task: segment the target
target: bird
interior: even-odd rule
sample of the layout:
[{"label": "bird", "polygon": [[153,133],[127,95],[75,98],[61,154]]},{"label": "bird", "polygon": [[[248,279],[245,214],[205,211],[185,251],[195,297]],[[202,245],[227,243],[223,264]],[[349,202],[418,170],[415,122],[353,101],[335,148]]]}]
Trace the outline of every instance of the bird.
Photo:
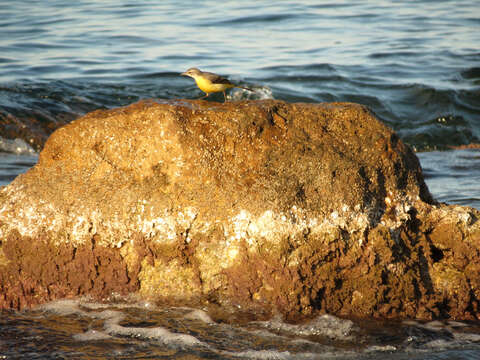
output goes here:
[{"label": "bird", "polygon": [[190,77],[194,79],[197,85],[206,95],[199,99],[203,99],[207,97],[212,93],[219,92],[223,92],[224,98],[226,102],[227,100],[225,90],[232,88],[240,88],[244,89],[248,91],[254,91],[246,87],[240,86],[232,83],[227,79],[219,75],[210,72],[206,72],[202,71],[197,68],[193,67],[182,73],[180,75]]}]

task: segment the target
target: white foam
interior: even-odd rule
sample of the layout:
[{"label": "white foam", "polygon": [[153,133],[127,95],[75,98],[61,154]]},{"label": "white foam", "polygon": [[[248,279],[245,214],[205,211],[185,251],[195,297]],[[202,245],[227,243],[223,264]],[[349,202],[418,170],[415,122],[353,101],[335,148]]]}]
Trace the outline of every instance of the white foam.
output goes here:
[{"label": "white foam", "polygon": [[436,320],[423,324],[425,325],[420,326],[422,327],[429,330],[438,331],[446,328],[446,326],[443,322]]},{"label": "white foam", "polygon": [[[49,312],[64,316],[78,315],[91,318],[104,320],[104,331],[90,330],[84,333],[76,334],[73,336],[76,340],[83,341],[105,339],[117,336],[127,336],[137,338],[152,339],[173,347],[196,347],[200,346],[207,347],[209,346],[195,337],[187,334],[175,333],[163,327],[153,327],[149,328],[131,327],[120,325],[121,321],[125,319],[126,315],[122,311],[108,309],[103,311],[83,311],[79,306],[92,309],[101,309],[109,305],[84,302],[77,300],[59,300],[37,307],[38,310]],[[208,319],[213,322],[206,313],[197,310],[190,313],[195,317],[204,321],[208,322]],[[136,307],[127,304],[120,307]]]},{"label": "white foam", "polygon": [[348,355],[349,359],[354,353],[345,351],[328,352],[317,353],[303,352],[296,352],[292,353],[288,351],[260,350],[246,350],[248,351],[234,352],[222,352],[221,354],[226,356],[258,360],[295,360],[326,359],[343,358]]},{"label": "white foam", "polygon": [[22,139],[18,138],[14,139],[7,139],[0,137],[0,151],[20,155],[36,155],[37,153],[33,148]]},{"label": "white foam", "polygon": [[119,311],[115,310],[107,310],[100,312],[96,312],[90,313],[90,316],[94,318],[107,320],[107,322],[118,323],[124,319],[125,318],[125,314]]},{"label": "white foam", "polygon": [[392,352],[397,351],[397,347],[392,345],[372,345],[374,346],[369,346],[365,351],[366,353],[373,352]]},{"label": "white foam", "polygon": [[480,334],[470,333],[457,332],[453,332],[453,337],[454,335],[455,340],[463,342],[479,342],[480,344]]},{"label": "white foam", "polygon": [[49,312],[64,316],[75,315],[73,314],[83,315],[86,313],[79,308],[79,301],[75,300],[63,299],[64,300],[59,300],[51,302],[38,306],[36,309],[47,312]]},{"label": "white foam", "polygon": [[411,326],[418,326],[422,324],[418,321],[414,320],[406,320],[402,321],[403,326],[404,325]]},{"label": "white foam", "polygon": [[[285,359],[286,360],[293,359],[292,355],[289,351],[282,352],[267,350],[262,350],[258,351],[252,350],[240,352],[226,352],[226,354],[237,357],[251,359],[268,360],[272,359],[273,360],[281,360]],[[299,354],[294,354],[297,355]]]},{"label": "white foam", "polygon": [[310,344],[308,345],[315,344],[315,343],[309,341],[304,339],[293,339],[290,337],[279,335],[272,332],[266,329],[255,330],[251,329],[241,329],[244,331],[248,334],[251,334],[260,337],[265,338],[269,338],[273,340],[279,340],[287,342],[295,343]]},{"label": "white foam", "polygon": [[188,347],[201,346],[208,347],[208,345],[199,340],[195,337],[187,334],[174,333],[165,328],[161,327],[144,328],[138,327],[129,327],[120,325],[120,322],[124,319],[125,315],[119,311],[109,310],[101,312],[99,317],[105,319],[104,328],[106,333],[112,336],[127,336],[137,338],[153,339],[170,346],[177,347]]},{"label": "white foam", "polygon": [[429,349],[441,350],[451,348],[457,347],[459,345],[458,342],[442,339],[436,339],[431,341],[430,341],[422,345],[422,347]]},{"label": "white foam", "polygon": [[215,324],[215,323],[211,318],[205,311],[201,310],[194,310],[183,316],[186,318],[184,319],[195,320],[199,320],[205,323],[210,324]]},{"label": "white foam", "polygon": [[73,339],[80,341],[94,341],[101,340],[110,339],[113,337],[108,334],[102,331],[92,330],[86,331],[88,332],[73,335]]},{"label": "white foam", "polygon": [[317,317],[307,323],[298,325],[285,323],[278,317],[266,322],[256,322],[270,329],[292,333],[299,336],[322,336],[337,340],[350,340],[354,338],[354,333],[358,330],[353,321],[341,319],[331,315],[326,314]]},{"label": "white foam", "polygon": [[[453,349],[465,346],[478,346],[480,342],[480,334],[468,331],[468,323],[452,321],[434,321],[426,322],[411,320],[404,321],[403,325],[417,328],[413,337],[409,337],[403,344],[366,344],[364,349],[351,351],[337,347],[335,341],[357,343],[364,338],[361,331],[352,321],[341,319],[331,315],[321,315],[304,324],[287,324],[279,316],[268,321],[249,322],[247,327],[215,323],[205,310],[190,308],[175,308],[167,311],[169,319],[173,317],[178,321],[186,320],[182,327],[196,329],[197,325],[187,320],[199,321],[211,327],[215,334],[220,334],[222,344],[226,338],[234,342],[231,348],[221,349],[202,336],[198,337],[161,326],[148,327],[128,325],[131,314],[137,314],[137,309],[143,314],[151,304],[142,302],[120,302],[113,304],[104,304],[92,302],[87,298],[76,300],[58,300],[38,307],[37,309],[67,317],[79,317],[93,324],[87,331],[71,335],[73,339],[80,342],[99,341],[110,341],[119,337],[128,337],[132,339],[140,339],[155,346],[159,344],[169,348],[186,350],[197,349],[208,350],[222,357],[265,360],[274,359],[314,359],[354,357],[360,355],[370,356],[375,353],[381,356],[391,353],[402,353],[438,351]],[[334,341],[328,345],[323,341],[315,340],[316,335]],[[154,311],[155,317],[164,316],[163,312]],[[269,343],[273,346],[259,347],[259,343]],[[199,334],[206,330],[203,325]],[[282,344],[281,348],[272,344]]]},{"label": "white foam", "polygon": [[230,94],[226,96],[228,100],[238,101],[247,99],[251,100],[255,100],[274,99],[273,93],[270,87],[266,86],[247,86],[254,91],[249,91],[244,89],[238,88],[230,92]]},{"label": "white foam", "polygon": [[271,88],[267,86],[261,86],[263,87],[257,88],[255,89],[255,93],[257,97],[257,99],[263,100],[266,99],[274,99],[273,92]]},{"label": "white foam", "polygon": [[185,334],[180,334],[174,333],[162,327],[147,328],[131,327],[125,327],[116,323],[108,322],[105,327],[106,333],[113,335],[128,336],[138,338],[154,339],[166,345],[183,347],[204,346],[208,346],[193,336]]},{"label": "white foam", "polygon": [[82,302],[78,305],[80,305],[84,308],[91,310],[96,310],[107,309],[112,307],[112,304],[107,304],[88,302]]}]

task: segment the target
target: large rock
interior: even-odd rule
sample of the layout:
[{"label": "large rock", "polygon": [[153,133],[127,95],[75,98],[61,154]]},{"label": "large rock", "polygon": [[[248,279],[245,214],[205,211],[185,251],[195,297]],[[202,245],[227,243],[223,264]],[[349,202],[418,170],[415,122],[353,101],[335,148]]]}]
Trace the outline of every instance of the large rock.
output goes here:
[{"label": "large rock", "polygon": [[0,196],[0,308],[20,308],[58,298],[88,294],[102,299],[113,294],[137,293],[142,298],[179,303],[196,302],[234,306],[250,311],[281,312],[290,320],[323,312],[358,316],[431,318],[436,317],[474,318],[479,316],[478,301],[480,297],[479,257],[480,241],[479,213],[475,209],[435,204],[427,190],[416,155],[366,108],[356,104],[289,104],[278,101],[254,101],[222,104],[187,100],[164,102],[147,101],[114,110],[93,112],[56,131],[47,142],[37,165],[2,190]]}]

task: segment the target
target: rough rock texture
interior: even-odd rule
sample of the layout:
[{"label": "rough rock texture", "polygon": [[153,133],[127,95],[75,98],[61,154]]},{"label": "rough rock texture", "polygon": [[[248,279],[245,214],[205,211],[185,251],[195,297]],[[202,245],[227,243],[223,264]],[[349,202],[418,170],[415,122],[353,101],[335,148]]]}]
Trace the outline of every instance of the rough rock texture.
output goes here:
[{"label": "rough rock texture", "polygon": [[89,294],[99,298],[134,292],[146,299],[179,302],[200,301],[268,313],[279,312],[292,320],[323,312],[364,317],[479,318],[480,280],[480,213],[471,208],[435,204],[427,190],[416,155],[366,108],[355,104],[289,104],[278,101],[254,101],[222,104],[186,100],[166,102],[147,101],[109,111],[95,111],[56,131],[47,142],[37,165],[0,192],[0,308],[20,308],[57,298]]}]

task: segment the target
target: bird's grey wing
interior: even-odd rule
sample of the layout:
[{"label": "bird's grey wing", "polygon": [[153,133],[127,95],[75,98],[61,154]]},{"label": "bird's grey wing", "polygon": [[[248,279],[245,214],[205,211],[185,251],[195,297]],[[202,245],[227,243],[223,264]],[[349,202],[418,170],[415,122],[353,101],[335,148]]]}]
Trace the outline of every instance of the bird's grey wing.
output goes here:
[{"label": "bird's grey wing", "polygon": [[207,77],[213,84],[228,84],[233,85],[230,81],[223,77],[213,73],[208,72],[204,72],[203,75]]}]

